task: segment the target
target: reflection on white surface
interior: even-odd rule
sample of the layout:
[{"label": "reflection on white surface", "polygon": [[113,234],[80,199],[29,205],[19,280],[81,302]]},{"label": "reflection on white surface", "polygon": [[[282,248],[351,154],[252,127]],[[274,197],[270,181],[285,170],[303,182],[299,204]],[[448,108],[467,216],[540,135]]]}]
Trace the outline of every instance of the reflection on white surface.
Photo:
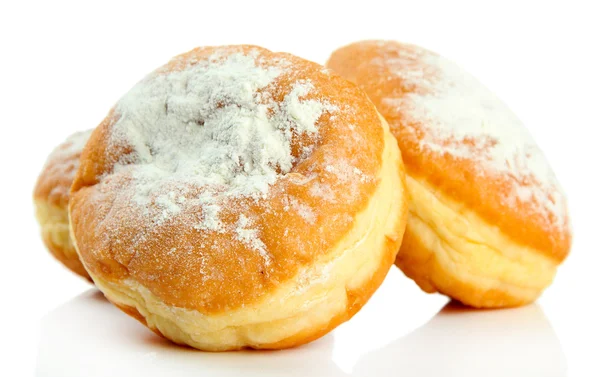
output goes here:
[{"label": "reflection on white surface", "polygon": [[108,303],[98,291],[92,290],[81,295],[49,314],[43,321],[37,368],[37,376],[148,376],[238,376],[242,373],[246,375],[277,376],[283,374],[293,376],[317,375],[332,376],[344,375],[332,360],[331,355],[333,336],[327,336],[309,345],[292,350],[277,351],[214,353],[199,352],[192,349],[177,346],[155,335]]},{"label": "reflection on white surface", "polygon": [[38,376],[162,376],[166,375],[259,376],[426,376],[433,375],[458,376],[565,376],[566,364],[557,338],[539,306],[535,305],[517,309],[489,311],[477,311],[464,308],[435,295],[424,295],[400,274],[393,272],[370,302],[354,319],[318,341],[295,349],[279,351],[256,351],[221,353],[206,353],[176,346],[160,338],[109,304],[97,290],[91,290],[73,299],[47,315],[42,322],[37,368]]},{"label": "reflection on white surface", "polygon": [[451,301],[432,320],[422,327],[382,348],[375,350],[359,360],[352,372],[355,376],[385,376],[399,374],[406,376],[430,376],[442,374],[449,376],[566,376],[566,361],[561,349],[559,341],[539,306],[534,304],[526,307],[515,309],[481,311],[467,308]]}]

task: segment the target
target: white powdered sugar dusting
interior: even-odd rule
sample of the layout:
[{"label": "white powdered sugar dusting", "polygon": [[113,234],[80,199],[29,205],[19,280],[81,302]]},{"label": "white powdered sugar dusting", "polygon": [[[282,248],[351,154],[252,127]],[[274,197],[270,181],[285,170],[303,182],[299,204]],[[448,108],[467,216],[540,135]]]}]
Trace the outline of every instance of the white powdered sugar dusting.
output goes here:
[{"label": "white powdered sugar dusting", "polygon": [[326,184],[322,184],[319,182],[315,182],[310,186],[309,192],[312,196],[320,198],[328,202],[333,203],[337,202],[336,194],[330,186]]},{"label": "white powdered sugar dusting", "polygon": [[[79,158],[81,153],[93,131],[94,130],[88,130],[74,133],[70,136],[62,143],[51,152],[46,161],[44,169],[51,169],[51,176],[62,176],[71,182],[76,173],[79,166]],[[50,195],[54,195],[67,196],[71,187],[63,185],[53,185]]]},{"label": "white powdered sugar dusting", "polygon": [[264,260],[266,266],[270,265],[270,256],[266,250],[265,244],[259,239],[258,234],[258,230],[253,228],[247,228],[252,225],[249,219],[243,214],[239,216],[239,217],[235,231],[236,238],[247,246],[257,251],[261,256]]},{"label": "white powdered sugar dusting", "polygon": [[73,172],[74,175],[79,165],[79,159],[77,158],[81,153],[90,137],[93,130],[88,130],[86,131],[76,132],[68,137],[65,141],[55,148],[51,152],[47,159],[47,163],[63,163],[73,165],[75,168]]},{"label": "white powdered sugar dusting", "polygon": [[310,224],[314,224],[316,220],[316,215],[312,208],[308,205],[299,201],[299,200],[293,197],[290,197],[288,203],[289,201],[289,206],[284,207],[285,210],[289,210],[290,207],[299,214],[301,218]]},{"label": "white powdered sugar dusting", "polygon": [[509,177],[513,183],[512,192],[506,199],[509,206],[517,200],[537,206],[540,213],[552,213],[551,223],[561,226],[565,223],[566,203],[560,185],[544,156],[520,120],[501,100],[475,78],[447,59],[432,53],[416,53],[407,49],[399,49],[400,57],[380,61],[375,64],[387,64],[393,75],[402,78],[403,86],[421,88],[425,91],[404,93],[396,97],[382,99],[382,105],[402,110],[409,121],[409,131],[411,118],[426,130],[420,141],[420,147],[434,152],[476,161],[484,171]]},{"label": "white powdered sugar dusting", "polygon": [[58,158],[80,154],[85,146],[91,135],[94,129],[89,130],[77,132],[68,137],[60,146],[54,149],[49,158]]},{"label": "white powdered sugar dusting", "polygon": [[[133,152],[115,166],[115,172],[124,171],[132,177],[131,194],[134,202],[142,209],[155,208],[146,214],[155,223],[161,223],[191,212],[195,213],[191,226],[200,231],[232,232],[241,243],[259,252],[268,265],[269,255],[260,237],[260,230],[252,227],[253,221],[242,214],[233,229],[225,229],[219,214],[228,198],[265,198],[271,185],[291,170],[296,160],[292,153],[291,143],[294,134],[303,134],[317,138],[319,117],[326,112],[333,112],[338,109],[325,101],[303,98],[315,88],[309,80],[299,80],[292,84],[290,90],[281,102],[274,101],[265,89],[271,85],[287,70],[287,63],[282,60],[275,66],[263,67],[255,55],[238,53],[226,57],[216,54],[209,59],[191,64],[180,71],[152,73],[131,89],[118,103],[115,109],[117,119],[112,130],[110,144],[132,148]],[[187,208],[199,208],[199,210],[185,212]]]},{"label": "white powdered sugar dusting", "polygon": [[202,209],[202,216],[194,226],[195,229],[200,230],[206,230],[219,232],[223,232],[223,226],[219,218],[220,206],[212,203],[210,197],[209,197],[204,200],[200,200],[200,203],[205,203],[201,205]]}]

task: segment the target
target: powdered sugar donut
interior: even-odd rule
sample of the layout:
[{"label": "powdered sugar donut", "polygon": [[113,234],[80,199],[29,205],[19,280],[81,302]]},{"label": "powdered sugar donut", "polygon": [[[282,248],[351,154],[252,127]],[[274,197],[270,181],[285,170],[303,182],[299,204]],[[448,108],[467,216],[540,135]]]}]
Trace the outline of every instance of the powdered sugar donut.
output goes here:
[{"label": "powdered sugar donut", "polygon": [[39,176],[34,189],[34,201],[36,212],[36,217],[41,227],[42,238],[46,246],[53,256],[69,269],[89,280],[89,276],[81,263],[70,238],[68,212],[69,191],[79,164],[81,152],[92,131],[76,132],[54,149],[49,156]]},{"label": "powdered sugar donut", "polygon": [[426,292],[439,291],[472,306],[483,307],[513,306],[531,302],[551,283],[557,267],[570,251],[571,236],[565,197],[548,163],[519,119],[494,94],[454,63],[432,52],[416,46],[386,41],[365,41],[343,47],[332,54],[328,66],[363,88],[389,123],[392,133],[396,136],[407,167],[407,185],[410,196],[409,217],[405,239],[397,258],[397,265]]},{"label": "powdered sugar donut", "polygon": [[397,144],[384,121],[362,91],[320,66],[291,55],[252,46],[201,47],[177,57],[142,80],[126,94],[94,132],[83,153],[80,167],[72,188],[70,210],[72,231],[79,254],[92,278],[108,299],[153,330],[177,343],[213,351],[253,348],[281,348],[295,346],[319,337],[351,317],[372,295],[393,263],[403,235],[407,213],[403,166]]}]

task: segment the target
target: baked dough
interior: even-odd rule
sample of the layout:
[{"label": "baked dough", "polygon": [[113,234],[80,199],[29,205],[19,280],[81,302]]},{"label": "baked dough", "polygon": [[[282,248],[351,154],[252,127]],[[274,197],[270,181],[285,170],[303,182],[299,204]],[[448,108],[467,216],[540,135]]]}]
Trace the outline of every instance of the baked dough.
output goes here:
[{"label": "baked dough", "polygon": [[40,225],[43,242],[55,258],[72,271],[89,280],[89,276],[81,263],[70,238],[68,211],[69,191],[79,164],[80,154],[92,131],[92,130],[75,133],[54,149],[48,158],[37,180],[34,190],[34,202],[37,219]]},{"label": "baked dough", "polygon": [[97,286],[118,307],[169,340],[204,350],[221,351],[248,348],[275,349],[296,346],[322,336],[354,315],[377,289],[392,266],[403,235],[408,213],[404,169],[397,143],[373,105],[360,89],[319,65],[285,53],[275,53],[256,46],[200,47],[177,57],[142,80],[123,97],[90,137],[71,191],[70,211],[72,232],[80,257]]},{"label": "baked dough", "polygon": [[407,186],[410,198],[407,230],[396,264],[426,292],[440,292],[474,307],[500,307],[521,305],[534,301],[551,282],[557,267],[569,253],[571,235],[566,199],[548,163],[520,121],[499,99],[475,79],[452,62],[432,52],[417,46],[390,41],[362,41],[339,49],[332,54],[327,66],[359,86],[366,92],[389,123],[392,132],[397,138],[407,168]]}]

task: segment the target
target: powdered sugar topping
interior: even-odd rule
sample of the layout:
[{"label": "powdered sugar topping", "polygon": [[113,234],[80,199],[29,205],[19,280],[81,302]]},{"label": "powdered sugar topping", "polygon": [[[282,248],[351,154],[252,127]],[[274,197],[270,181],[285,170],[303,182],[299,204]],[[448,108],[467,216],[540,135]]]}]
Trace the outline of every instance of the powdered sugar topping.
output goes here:
[{"label": "powdered sugar topping", "polygon": [[74,133],[70,136],[62,143],[51,152],[46,161],[44,169],[48,177],[62,177],[61,184],[53,184],[48,196],[54,196],[68,198],[70,185],[65,183],[71,183],[79,166],[79,160],[81,153],[89,138],[93,130],[88,130]]},{"label": "powdered sugar topping", "polygon": [[566,215],[566,203],[559,184],[547,161],[522,123],[508,107],[481,83],[454,63],[436,54],[422,50],[398,49],[398,57],[379,61],[387,66],[392,74],[402,79],[403,87],[410,88],[410,92],[382,99],[383,106],[401,109],[408,119],[407,126],[408,131],[418,132],[416,128],[412,128],[411,123],[417,124],[426,131],[418,136],[421,149],[476,161],[484,172],[510,177],[512,184],[512,194],[506,198],[508,206],[517,201],[531,204],[537,207],[539,213],[550,213],[549,224],[564,225]]},{"label": "powdered sugar topping", "polygon": [[236,238],[247,246],[257,251],[261,256],[264,260],[266,266],[270,265],[270,257],[266,250],[266,246],[260,239],[258,236],[258,230],[252,228],[250,221],[245,215],[241,214],[238,219],[236,228],[235,230]]},{"label": "powdered sugar topping", "polygon": [[81,154],[82,150],[92,134],[93,130],[89,130],[77,132],[68,137],[62,144],[53,150],[49,157],[49,160],[54,159],[63,159],[66,157],[68,157]]},{"label": "powdered sugar topping", "polygon": [[[266,197],[270,186],[278,179],[289,173],[297,159],[292,154],[291,140],[295,134],[318,138],[318,121],[323,113],[337,111],[335,107],[324,101],[303,98],[315,88],[309,80],[297,80],[280,103],[271,98],[267,89],[288,69],[285,60],[273,66],[264,66],[254,54],[237,53],[224,57],[217,53],[209,59],[189,65],[178,71],[153,73],[140,82],[119,101],[115,109],[117,118],[112,129],[110,143],[114,146],[126,146],[134,151],[115,166],[115,172],[127,172],[132,178],[130,194],[134,203],[155,223],[161,223],[194,212],[192,227],[199,231],[231,232],[238,241],[258,252],[268,266],[269,256],[251,219],[242,214],[233,229],[225,229],[220,214],[228,198],[246,198],[256,200]],[[310,213],[303,209],[303,213],[310,221]],[[201,210],[185,211],[193,207]]]}]

